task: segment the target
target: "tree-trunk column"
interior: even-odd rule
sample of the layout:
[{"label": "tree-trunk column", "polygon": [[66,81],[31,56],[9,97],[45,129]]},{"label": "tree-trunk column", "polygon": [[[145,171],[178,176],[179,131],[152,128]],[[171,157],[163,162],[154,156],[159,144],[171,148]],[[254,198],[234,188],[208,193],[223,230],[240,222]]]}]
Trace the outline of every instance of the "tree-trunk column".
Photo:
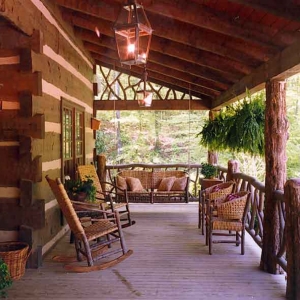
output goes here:
[{"label": "tree-trunk column", "polygon": [[[218,164],[218,156],[217,152],[212,149],[208,148],[208,153],[207,160],[209,164],[216,165]],[[209,111],[209,120],[213,120],[215,117],[219,112],[217,111]]]},{"label": "tree-trunk column", "polygon": [[286,223],[287,243],[286,255],[287,259],[287,291],[286,293],[287,299],[300,299],[300,225],[300,179],[293,179],[288,181],[285,185],[284,192],[285,201],[286,205]]},{"label": "tree-trunk column", "polygon": [[264,229],[263,238],[263,243],[261,261],[260,265],[262,269],[276,275],[277,272],[277,266],[275,258],[280,246],[279,227],[279,216],[273,192],[276,190],[283,190],[286,179],[286,144],[288,136],[288,123],[286,117],[286,81],[273,80],[266,83],[266,100],[265,123],[265,154],[266,168],[265,191]]}]

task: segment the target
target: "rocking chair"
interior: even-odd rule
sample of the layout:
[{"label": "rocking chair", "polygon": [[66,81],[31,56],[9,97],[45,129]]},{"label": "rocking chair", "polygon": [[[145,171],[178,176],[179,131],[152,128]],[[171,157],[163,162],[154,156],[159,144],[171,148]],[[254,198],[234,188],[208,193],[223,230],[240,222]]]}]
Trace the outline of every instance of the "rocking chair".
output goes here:
[{"label": "rocking chair", "polygon": [[[50,179],[47,174],[46,178],[50,187],[56,198],[63,214],[66,219],[69,226],[74,235],[76,255],[79,262],[86,258],[88,266],[85,266],[71,263],[64,266],[65,270],[76,272],[88,272],[98,270],[102,270],[115,265],[128,257],[133,253],[132,250],[127,250],[120,222],[119,214],[117,211],[113,212],[102,211],[98,209],[94,209],[95,212],[102,214],[103,218],[92,219],[90,218],[84,218],[84,226],[78,217],[70,199],[69,198],[62,183],[58,177],[56,180]],[[56,257],[55,261],[66,262],[74,262],[76,259],[71,257]],[[113,255],[115,258],[111,260],[96,264],[97,261]],[[114,242],[118,242],[121,244],[117,247],[111,247]],[[76,205],[86,205],[83,203],[77,202]],[[117,257],[114,256],[120,253],[122,254]]]},{"label": "rocking chair", "polygon": [[[91,165],[81,165],[77,167],[78,175],[81,180],[85,180],[87,177],[93,180],[93,182],[97,190],[96,199],[99,200],[101,209],[113,212],[117,210],[119,212],[122,225],[122,228],[124,228],[135,224],[135,221],[131,219],[131,215],[128,200],[127,190],[122,190],[118,187],[108,182],[101,183],[110,189],[103,191],[99,178],[94,165],[90,164]],[[126,200],[124,202],[114,202],[117,198],[117,193],[122,193],[124,197],[121,198]]]}]

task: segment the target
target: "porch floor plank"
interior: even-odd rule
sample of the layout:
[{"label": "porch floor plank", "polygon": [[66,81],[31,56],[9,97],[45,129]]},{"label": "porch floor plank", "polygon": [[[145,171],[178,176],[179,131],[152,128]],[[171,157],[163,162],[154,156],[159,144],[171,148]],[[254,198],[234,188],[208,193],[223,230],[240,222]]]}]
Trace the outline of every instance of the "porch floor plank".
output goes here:
[{"label": "porch floor plank", "polygon": [[54,299],[58,300],[77,299],[163,299],[181,300],[190,299],[242,299],[285,299],[285,290],[286,284],[284,275],[271,275],[259,270],[260,251],[256,244],[247,236],[244,256],[240,255],[240,247],[236,247],[232,244],[215,244],[213,248],[213,255],[210,257],[204,238],[197,227],[198,222],[197,207],[196,203],[185,204],[132,204],[131,208],[136,224],[124,230],[127,246],[134,251],[133,255],[119,264],[109,269],[101,271],[88,273],[67,273],[63,268],[62,263],[52,262],[52,257],[57,254],[72,255],[74,246],[69,244],[69,234],[65,236],[47,256],[44,260],[42,267],[36,270],[27,269],[24,277],[14,283],[8,291],[8,299]]}]

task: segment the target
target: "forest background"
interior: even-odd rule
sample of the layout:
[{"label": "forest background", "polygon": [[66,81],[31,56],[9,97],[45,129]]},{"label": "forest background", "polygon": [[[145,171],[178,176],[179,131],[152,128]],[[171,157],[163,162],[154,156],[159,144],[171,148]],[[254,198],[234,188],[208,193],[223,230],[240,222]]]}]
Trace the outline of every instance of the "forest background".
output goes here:
[{"label": "forest background", "polygon": [[[199,164],[203,162],[207,162],[207,149],[200,145],[200,136],[196,137],[202,129],[204,122],[208,117],[208,111],[151,111],[151,107],[149,110],[131,111],[98,111],[97,117],[101,122],[101,128],[96,135],[96,148],[97,154],[105,154],[108,164],[148,163],[157,164],[174,163]],[[300,133],[299,110],[300,80],[300,76],[293,76],[287,82],[287,115],[289,123],[289,139],[287,143],[287,162],[288,178],[296,177],[300,177]],[[226,167],[229,159],[235,159],[239,161],[241,173],[242,172],[258,179],[264,181],[265,164],[264,157],[257,156],[253,156],[243,153],[233,153],[226,151],[222,151],[222,153],[218,153],[218,164],[222,166]]]}]

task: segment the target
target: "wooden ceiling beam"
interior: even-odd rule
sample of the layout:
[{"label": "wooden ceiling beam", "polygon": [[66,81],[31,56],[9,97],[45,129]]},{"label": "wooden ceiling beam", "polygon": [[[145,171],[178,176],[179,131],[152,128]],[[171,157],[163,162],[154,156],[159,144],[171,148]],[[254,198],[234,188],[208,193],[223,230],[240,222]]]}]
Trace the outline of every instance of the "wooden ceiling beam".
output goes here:
[{"label": "wooden ceiling beam", "polygon": [[[217,33],[209,32],[198,27],[171,19],[148,13],[147,15],[154,30],[153,36],[158,36],[167,39],[199,49],[213,53],[231,59],[235,60],[247,65],[257,64],[266,60],[275,53],[275,49],[267,49],[260,47],[256,47],[244,41],[234,39],[234,38]],[[99,31],[108,30],[113,34],[112,27],[106,28],[107,23],[97,17],[89,16],[78,12],[74,13],[69,10],[63,10],[63,17],[73,24],[90,30],[94,30],[97,23]],[[102,16],[106,15],[103,10]]]},{"label": "wooden ceiling beam", "polygon": [[245,5],[252,8],[257,9],[276,16],[293,21],[300,22],[300,12],[299,1],[298,4],[293,4],[292,1],[286,0],[233,0],[229,0],[229,2],[231,2],[240,4]]},{"label": "wooden ceiling beam", "polygon": [[235,84],[223,94],[213,101],[212,109],[216,109],[220,108],[225,105],[229,104],[240,99],[245,95],[246,88],[253,92],[262,89],[267,81],[273,78],[281,79],[283,80],[287,78],[296,74],[300,73],[300,57],[299,53],[300,45],[300,40],[284,50],[269,61],[265,64],[261,66],[249,75],[244,77],[241,81]]},{"label": "wooden ceiling beam", "polygon": [[[232,21],[232,18],[223,14],[216,15],[216,12],[203,5],[190,1],[175,2],[172,0],[162,0],[158,1],[148,0],[144,0],[142,4],[145,10],[157,14],[207,29],[247,41],[252,43],[256,43],[262,46],[268,46],[273,44],[275,46],[287,46],[295,41],[294,37],[288,34],[278,34],[275,40],[274,33],[271,28],[260,24],[253,27],[253,24],[243,23],[244,24],[239,24],[238,20]],[[89,1],[56,0],[56,2],[61,6],[91,15],[97,17],[102,16],[108,20],[115,21],[122,5],[124,4],[124,0],[108,1],[101,1],[100,3],[94,4]]]},{"label": "wooden ceiling beam", "polygon": [[192,25],[168,18],[152,13],[147,13],[147,16],[154,30],[154,35],[155,35],[197,48],[211,52],[222,56],[231,58],[236,60],[237,58],[242,62],[249,64],[254,60],[260,61],[264,61],[269,57],[276,53],[278,49],[274,47],[270,46],[261,47],[239,39],[234,38],[230,35],[226,35],[200,28]]},{"label": "wooden ceiling beam", "polygon": [[[168,83],[174,86],[178,86],[183,88],[188,95],[189,91],[193,91],[201,95],[201,97],[206,96],[210,98],[210,99],[214,98],[218,95],[220,94],[203,87],[192,84],[194,83],[189,83],[180,79],[169,76],[168,75],[159,73],[154,70],[151,70],[151,72],[148,72],[148,79],[150,82],[152,78],[156,79],[162,82]],[[97,60],[105,61],[109,60],[113,60],[112,65],[117,65],[121,67],[121,65],[118,60],[113,58],[114,55],[111,55],[110,50],[109,50],[105,53],[100,54],[94,53],[94,58]],[[141,76],[137,76],[141,78],[144,70],[144,68],[137,66],[131,66],[131,69],[137,73],[141,74],[139,75]]]},{"label": "wooden ceiling beam", "polygon": [[[194,76],[190,75],[189,73],[185,73],[168,67],[169,65],[167,61],[170,57],[166,57],[164,64],[158,64],[148,59],[147,66],[147,70],[151,72],[156,72],[162,74],[168,74],[171,78],[179,79],[188,83],[201,87],[208,92],[212,96],[218,96],[220,93],[228,88],[228,85],[223,88],[217,87],[213,82]],[[117,52],[107,48],[90,43],[85,42],[84,44],[87,50],[101,55],[102,54],[118,61],[118,56]]]},{"label": "wooden ceiling beam", "polygon": [[[201,57],[198,60],[198,64],[194,64],[190,61],[186,61],[182,59],[177,56],[169,56],[168,60],[170,61],[170,67],[174,69],[181,70],[183,68],[192,75],[197,76],[202,78],[213,82],[221,88],[227,88],[229,84],[236,82],[240,78],[242,74],[234,72],[230,64],[219,64],[226,70],[222,72],[205,66],[210,63],[209,59],[206,60]],[[99,39],[94,32],[80,28],[75,31],[77,36],[84,41],[90,42],[96,45],[101,45],[108,48],[112,49],[116,48],[114,39],[103,35]],[[151,50],[148,59],[164,65],[164,59],[166,59],[168,52],[163,46],[159,49],[157,49],[161,51],[156,52],[156,47],[151,44],[152,52]],[[201,60],[206,62],[204,67],[200,64]],[[188,56],[190,53],[184,53],[183,56]],[[181,55],[177,51],[177,55]],[[153,43],[154,37],[151,43]],[[217,63],[217,60],[214,62]],[[250,72],[245,73],[249,74]]]},{"label": "wooden ceiling beam", "polygon": [[178,100],[171,99],[167,100],[153,100],[151,107],[139,107],[137,101],[131,100],[123,101],[125,100],[94,100],[94,111],[100,110],[105,111],[119,110],[122,111],[145,110],[149,111],[176,110],[193,110],[191,111],[200,110],[208,110],[209,108],[205,106],[203,100]]},{"label": "wooden ceiling beam", "polygon": [[[195,65],[184,61],[177,58],[170,57],[166,55],[156,52],[152,51],[149,57],[148,61],[153,62],[160,65],[166,66],[172,69],[180,71],[184,70],[187,73],[191,75],[201,79],[203,83],[206,82],[208,86],[214,89],[221,90],[225,90],[233,83],[237,81],[240,78],[232,74],[228,74],[226,78],[221,76],[213,70]],[[101,48],[101,47],[110,48],[111,44],[109,43],[99,43],[99,40],[96,39],[97,44],[89,42],[90,51],[91,50],[101,53],[96,47]],[[84,37],[81,38],[84,40]],[[100,40],[103,41],[103,39]]]},{"label": "wooden ceiling beam", "polygon": [[[244,40],[264,47],[268,47],[272,45],[276,47],[284,47],[294,42],[295,42],[295,37],[289,34],[285,35],[280,32],[274,39],[274,30],[260,24],[255,26],[246,22],[246,23],[241,24],[238,19],[232,20],[232,16],[227,16],[223,13],[217,13],[206,6],[190,1],[178,1],[175,5],[173,0],[159,0],[161,1],[143,0],[143,6],[145,10],[157,14],[174,19],[220,33]],[[122,4],[122,0],[117,1]]]},{"label": "wooden ceiling beam", "polygon": [[[202,66],[224,73],[225,75],[232,74],[237,76],[246,75],[250,73],[254,69],[255,65],[251,66],[245,65],[237,61],[214,54],[185,45],[158,37],[153,36],[151,42],[151,51],[154,51],[162,53],[172,57],[180,58],[180,59],[197,65]],[[75,33],[79,38],[96,44],[100,43],[107,47],[112,49],[116,49],[116,44],[112,32],[110,36],[106,34],[110,32],[103,32],[99,39],[95,34],[95,32],[85,28],[79,27],[75,24]]]}]

